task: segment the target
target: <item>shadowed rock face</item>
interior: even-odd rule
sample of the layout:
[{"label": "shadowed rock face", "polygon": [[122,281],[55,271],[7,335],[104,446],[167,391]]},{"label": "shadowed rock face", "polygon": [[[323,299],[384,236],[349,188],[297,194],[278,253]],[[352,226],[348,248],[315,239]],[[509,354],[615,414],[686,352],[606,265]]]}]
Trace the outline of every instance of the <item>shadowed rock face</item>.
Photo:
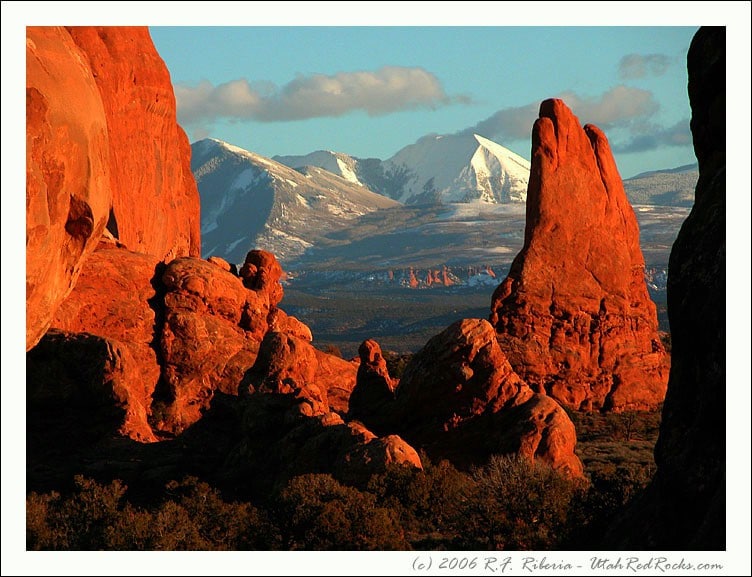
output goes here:
[{"label": "shadowed rock face", "polygon": [[83,261],[95,248],[107,222],[110,201],[107,121],[95,80],[85,63],[85,57],[63,27],[26,27],[26,118],[27,126],[26,149],[26,288],[26,349],[33,347],[47,330],[58,306],[74,286]]},{"label": "shadowed rock face", "polygon": [[[115,358],[121,359],[115,364],[117,379],[110,379],[116,387],[116,395],[126,408],[127,419],[121,427],[121,433],[139,440],[156,440],[146,419],[151,413],[152,397],[160,377],[160,368],[153,344],[159,306],[156,302],[157,292],[151,283],[160,264],[155,257],[131,252],[121,248],[107,248],[94,252],[84,263],[76,286],[59,307],[52,322],[52,327],[70,333],[94,335],[106,342],[117,343]],[[92,346],[88,340],[82,343],[71,334],[69,339],[49,341],[46,346],[50,353],[45,357],[35,357],[37,364],[53,357],[51,353],[56,343],[61,347],[57,354],[62,361],[70,357],[69,351],[78,344]],[[54,374],[51,373],[51,388],[55,387]],[[98,353],[94,360],[103,356]]]},{"label": "shadowed rock face", "polygon": [[360,364],[357,373],[356,383],[349,400],[349,417],[371,423],[375,423],[375,430],[381,429],[379,416],[390,410],[395,400],[395,391],[398,381],[391,378],[379,344],[375,340],[369,339],[360,344],[359,351]]},{"label": "shadowed rock face", "polygon": [[177,124],[175,98],[168,71],[152,42],[147,27],[69,27],[68,32],[85,57],[82,63],[94,77],[105,113],[109,142],[109,172],[112,206],[108,225],[109,231],[131,250],[156,256],[166,262],[180,256],[200,256],[200,200],[196,184],[190,168],[190,145],[182,128]]},{"label": "shadowed rock face", "polygon": [[566,406],[578,409],[634,410],[655,408],[664,400],[669,361],[659,338],[656,309],[649,297],[643,275],[644,261],[640,249],[637,221],[626,195],[605,135],[596,126],[586,125],[583,130],[577,119],[561,100],[543,101],[533,132],[531,175],[528,192],[524,247],[514,260],[508,276],[494,292],[490,319],[497,331],[500,344],[515,371],[535,390],[547,393]]},{"label": "shadowed rock face", "polygon": [[726,426],[725,225],[726,200],[725,107],[725,28],[701,28],[696,34],[688,51],[689,95],[692,112],[691,128],[700,174],[695,193],[695,203],[672,248],[668,277],[668,311],[672,337],[672,365],[656,451],[657,472],[643,499],[633,504],[623,519],[612,530],[605,546],[635,549],[721,550],[726,548],[726,501],[725,486]]}]

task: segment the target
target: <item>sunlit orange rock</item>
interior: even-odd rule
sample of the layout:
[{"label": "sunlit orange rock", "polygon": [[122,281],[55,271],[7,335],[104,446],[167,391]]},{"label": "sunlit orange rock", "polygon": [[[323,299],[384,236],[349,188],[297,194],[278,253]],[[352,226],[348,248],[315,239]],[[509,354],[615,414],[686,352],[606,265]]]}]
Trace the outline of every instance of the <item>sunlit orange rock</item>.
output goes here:
[{"label": "sunlit orange rock", "polygon": [[182,128],[177,124],[175,98],[168,70],[156,50],[146,27],[88,27],[67,27],[74,42],[84,56],[77,65],[93,75],[100,95],[106,119],[109,141],[98,154],[109,157],[109,187],[112,193],[112,210],[109,216],[108,230],[131,250],[154,255],[166,262],[180,256],[200,256],[200,200],[196,184],[190,168],[190,145]]},{"label": "sunlit orange rock", "polygon": [[659,338],[656,308],[650,299],[644,279],[644,260],[640,250],[638,224],[626,195],[605,135],[593,125],[583,127],[562,100],[545,100],[533,130],[531,175],[528,189],[525,239],[523,249],[514,260],[508,276],[494,292],[490,319],[498,333],[499,342],[516,372],[538,392],[546,392],[563,404],[576,409],[637,410],[657,408],[665,396],[670,361]]},{"label": "sunlit orange rock", "polygon": [[[544,394],[535,394],[513,370],[497,342],[495,330],[487,321],[480,319],[465,319],[455,323],[433,338],[413,358],[406,368],[396,391],[396,401],[386,416],[379,415],[375,423],[377,433],[389,428],[414,446],[426,448],[430,454],[451,459],[464,465],[482,462],[492,454],[515,454],[544,461],[554,468],[574,477],[583,477],[582,465],[575,453],[576,437],[574,425],[558,403]],[[363,420],[370,427],[371,421]]]},{"label": "sunlit orange rock", "polygon": [[95,248],[106,224],[111,201],[107,120],[95,79],[85,63],[85,57],[63,27],[26,27],[26,350],[35,345],[46,331],[59,305],[75,284],[83,261]]}]

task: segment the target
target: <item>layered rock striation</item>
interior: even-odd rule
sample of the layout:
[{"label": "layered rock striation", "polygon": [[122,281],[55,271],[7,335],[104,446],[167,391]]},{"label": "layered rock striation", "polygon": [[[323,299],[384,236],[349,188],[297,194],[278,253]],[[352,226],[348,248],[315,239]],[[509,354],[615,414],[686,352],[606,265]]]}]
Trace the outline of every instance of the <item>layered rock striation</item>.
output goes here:
[{"label": "layered rock striation", "polygon": [[659,336],[656,308],[649,297],[644,278],[644,260],[640,250],[637,220],[629,204],[605,134],[592,124],[581,127],[578,120],[561,100],[545,100],[533,129],[531,177],[528,192],[524,247],[514,260],[508,276],[494,292],[490,318],[498,334],[499,343],[517,374],[538,392],[546,392],[564,405],[575,409],[634,410],[658,408],[665,395],[669,361]]}]

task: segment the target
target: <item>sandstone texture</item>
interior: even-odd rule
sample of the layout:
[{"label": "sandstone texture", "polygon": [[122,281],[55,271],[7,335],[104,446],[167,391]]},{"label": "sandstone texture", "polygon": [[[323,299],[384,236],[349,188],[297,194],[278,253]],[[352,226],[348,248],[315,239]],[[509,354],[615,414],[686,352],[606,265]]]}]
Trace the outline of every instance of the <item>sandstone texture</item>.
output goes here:
[{"label": "sandstone texture", "polygon": [[615,411],[653,409],[659,406],[665,395],[670,361],[659,339],[656,309],[649,297],[644,278],[644,260],[640,251],[637,221],[629,204],[605,134],[592,124],[581,127],[578,120],[561,100],[545,100],[533,129],[531,174],[529,183],[524,246],[512,263],[509,275],[494,292],[490,319],[498,334],[499,341],[514,370],[537,392],[546,392],[561,403],[575,409],[602,409]]},{"label": "sandstone texture", "polygon": [[308,340],[289,334],[273,331],[269,331],[263,339],[256,362],[246,374],[241,385],[242,394],[267,393],[276,393],[288,395],[298,400],[300,413],[307,416],[325,415],[331,410],[347,414],[349,394],[355,386],[357,368],[353,364],[315,349]]},{"label": "sandstone texture", "polygon": [[49,327],[58,306],[74,286],[85,257],[93,251],[106,225],[111,201],[107,122],[97,85],[84,55],[63,27],[30,27],[26,28],[26,296],[26,351],[34,346]]},{"label": "sandstone texture", "polygon": [[487,321],[480,319],[465,319],[455,323],[433,338],[416,354],[405,369],[396,391],[403,427],[438,427],[444,430],[455,428],[464,421],[488,411],[496,412],[517,395],[529,389],[513,370],[499,346],[493,328]]},{"label": "sandstone texture", "polygon": [[131,250],[156,256],[166,262],[180,256],[200,256],[200,201],[197,187],[190,168],[190,145],[182,128],[177,124],[175,98],[168,70],[154,47],[147,27],[68,27],[70,37],[83,55],[82,66],[93,76],[98,88],[107,123],[108,147],[100,152],[109,155],[109,186],[112,196],[112,208],[107,226],[111,233]]},{"label": "sandstone texture", "polygon": [[[132,410],[128,415],[146,416],[158,433],[172,435],[195,423],[208,406],[215,391],[236,395],[246,372],[256,361],[262,339],[273,325],[289,332],[273,333],[301,341],[309,355],[305,360],[297,359],[297,367],[310,367],[314,379],[324,388],[341,384],[346,399],[354,386],[356,369],[352,364],[315,350],[310,344],[310,329],[293,317],[289,317],[276,307],[282,289],[277,276],[279,265],[271,254],[265,253],[257,275],[277,280],[256,285],[256,291],[245,287],[241,278],[214,263],[191,257],[181,257],[165,265],[154,256],[137,253],[100,242],[101,247],[86,260],[75,288],[60,306],[51,324],[55,328],[73,333],[89,333],[116,343],[129,354],[119,381],[129,392],[129,398],[141,408]],[[133,419],[123,428],[124,434],[140,439],[149,437],[142,432],[149,427],[143,419],[137,423]]]},{"label": "sandstone texture", "polygon": [[260,342],[268,326],[267,318],[269,314],[268,295],[247,289],[240,278],[214,263],[191,257],[181,257],[169,263],[161,276],[164,291],[164,324],[159,340],[163,382],[159,395],[161,406],[158,426],[165,431],[178,432],[199,419],[203,409],[207,408],[214,392],[218,390],[230,394],[237,394],[239,385],[247,369],[255,362]]},{"label": "sandstone texture", "polygon": [[[378,437],[362,424],[355,422],[345,423],[339,415],[330,412],[311,416],[301,411],[301,401],[293,395],[259,391],[253,394],[240,397],[240,426],[236,432],[236,438],[221,466],[222,474],[240,484],[249,484],[263,491],[282,484],[293,476],[305,473],[329,473],[342,482],[365,485],[373,473],[383,472],[388,465],[395,464],[423,468],[415,450],[397,435]],[[204,420],[213,418],[214,406]]]}]

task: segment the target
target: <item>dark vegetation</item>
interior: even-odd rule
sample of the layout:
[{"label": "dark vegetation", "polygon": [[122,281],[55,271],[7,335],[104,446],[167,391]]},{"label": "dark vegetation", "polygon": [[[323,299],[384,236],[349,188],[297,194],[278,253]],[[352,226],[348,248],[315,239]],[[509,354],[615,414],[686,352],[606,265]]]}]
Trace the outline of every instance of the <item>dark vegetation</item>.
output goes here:
[{"label": "dark vegetation", "polygon": [[[167,483],[161,491],[131,493],[122,481],[74,477],[71,487],[64,491],[32,492],[27,496],[27,548],[31,550],[442,550],[567,550],[590,549],[620,510],[645,487],[653,473],[652,450],[657,432],[659,413],[591,414],[571,413],[579,432],[578,452],[589,476],[589,483],[569,480],[543,465],[508,456],[493,456],[486,465],[462,472],[447,461],[433,463],[423,454],[424,471],[394,465],[357,486],[345,485],[327,474],[304,474],[293,477],[270,492],[234,493],[229,497],[195,476]],[[392,356],[390,362],[399,364],[405,357]]]}]

